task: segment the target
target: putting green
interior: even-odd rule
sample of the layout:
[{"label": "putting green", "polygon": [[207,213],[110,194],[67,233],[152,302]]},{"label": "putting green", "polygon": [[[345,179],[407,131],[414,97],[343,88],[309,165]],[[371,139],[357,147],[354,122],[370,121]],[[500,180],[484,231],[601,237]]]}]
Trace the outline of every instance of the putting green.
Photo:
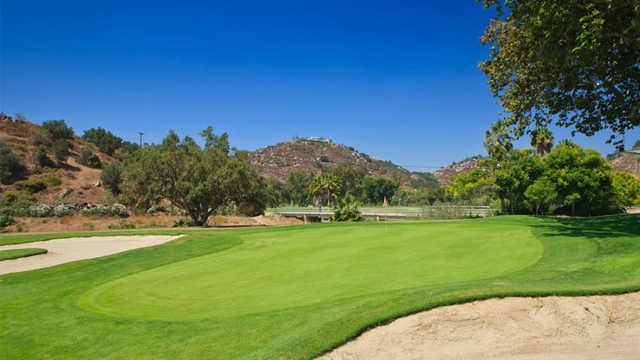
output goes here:
[{"label": "putting green", "polygon": [[457,225],[423,223],[388,226],[360,226],[319,228],[314,231],[299,231],[287,236],[277,233],[248,234],[241,237],[243,244],[227,251],[199,257],[152,269],[102,284],[83,294],[79,302],[85,308],[106,315],[127,318],[181,320],[236,316],[302,306],[327,301],[425,285],[437,285],[489,278],[519,270],[536,262],[544,249],[527,228],[497,225],[491,234],[487,234],[484,226],[469,226],[462,232],[456,230]]},{"label": "putting green", "polygon": [[[287,227],[227,230],[134,230],[119,234],[185,234],[180,238],[159,246],[138,249],[105,257],[75,262],[39,270],[0,276],[0,357],[10,359],[193,359],[208,358],[231,359],[309,359],[341,344],[370,327],[390,319],[438,306],[498,296],[580,295],[624,292],[640,290],[640,216],[619,216],[573,219],[504,216],[475,220],[386,223],[323,224]],[[8,244],[82,235],[65,233],[0,236],[0,243]]]}]

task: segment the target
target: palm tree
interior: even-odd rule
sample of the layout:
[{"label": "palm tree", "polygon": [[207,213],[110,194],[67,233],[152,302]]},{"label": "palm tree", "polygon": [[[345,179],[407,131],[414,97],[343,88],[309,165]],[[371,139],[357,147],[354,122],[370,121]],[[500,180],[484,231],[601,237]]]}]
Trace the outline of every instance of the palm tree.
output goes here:
[{"label": "palm tree", "polygon": [[335,200],[340,189],[339,179],[335,175],[331,174],[325,174],[314,178],[310,186],[310,191],[316,201],[320,203],[320,207],[324,204],[331,205]]},{"label": "palm tree", "polygon": [[546,127],[541,126],[535,130],[531,131],[530,135],[531,139],[531,146],[533,146],[541,157],[543,157],[550,152],[553,146],[553,142],[554,138],[552,132]]},{"label": "palm tree", "polygon": [[492,124],[491,129],[485,132],[485,138],[484,145],[489,155],[498,160],[502,160],[506,155],[509,152],[513,149],[513,139],[508,130],[502,123],[498,122]]}]

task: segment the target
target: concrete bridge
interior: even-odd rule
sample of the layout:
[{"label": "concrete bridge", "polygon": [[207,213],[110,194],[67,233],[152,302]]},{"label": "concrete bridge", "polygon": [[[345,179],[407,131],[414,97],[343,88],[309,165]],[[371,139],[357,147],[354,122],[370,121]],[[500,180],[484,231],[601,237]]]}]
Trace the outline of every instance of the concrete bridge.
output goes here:
[{"label": "concrete bridge", "polygon": [[[481,217],[490,216],[495,214],[496,210],[483,206],[431,206],[429,207],[365,208],[361,208],[361,215],[365,220],[387,221],[391,221],[415,219],[447,219],[458,218]],[[277,208],[275,209],[270,209],[267,213],[280,216],[300,219],[306,222],[328,222],[333,220],[334,210],[330,208],[318,209],[320,208]]]},{"label": "concrete bridge", "polygon": [[[285,217],[302,219],[305,222],[328,222],[332,221],[334,214],[334,210],[328,211],[278,211],[270,212],[271,214]],[[362,212],[361,215],[366,220],[388,221],[395,220],[405,220],[415,218],[405,214],[381,213],[368,213]]]}]

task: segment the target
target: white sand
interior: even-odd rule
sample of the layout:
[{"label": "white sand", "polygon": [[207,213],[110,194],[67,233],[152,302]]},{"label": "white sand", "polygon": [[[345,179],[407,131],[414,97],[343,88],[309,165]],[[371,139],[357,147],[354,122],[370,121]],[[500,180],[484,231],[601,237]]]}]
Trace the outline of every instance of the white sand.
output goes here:
[{"label": "white sand", "polygon": [[48,250],[48,253],[44,254],[10,260],[0,261],[0,275],[9,273],[26,271],[48,267],[74,261],[99,257],[113,254],[137,248],[159,245],[179,237],[180,236],[112,236],[108,237],[96,237],[74,238],[25,243],[21,244],[0,246],[0,250],[18,249],[27,248],[43,248]]},{"label": "white sand", "polygon": [[355,359],[492,359],[543,360],[640,359],[640,292],[615,296],[520,298],[495,299],[439,308],[398,319],[387,325],[375,328],[320,358],[324,360]]}]

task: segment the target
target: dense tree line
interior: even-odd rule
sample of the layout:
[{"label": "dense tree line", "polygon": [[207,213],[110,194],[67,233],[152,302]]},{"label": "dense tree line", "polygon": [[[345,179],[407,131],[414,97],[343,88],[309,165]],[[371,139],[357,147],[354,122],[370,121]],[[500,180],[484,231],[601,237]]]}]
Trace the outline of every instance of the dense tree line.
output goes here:
[{"label": "dense tree line", "polygon": [[416,189],[401,188],[397,180],[384,176],[377,176],[369,175],[364,167],[351,164],[344,164],[315,177],[312,173],[300,170],[290,173],[285,183],[274,180],[269,181],[270,194],[273,194],[268,206],[290,205],[301,206],[336,206],[341,199],[349,197],[360,203],[375,205],[382,205],[385,201],[392,205],[430,205],[439,201],[445,201],[446,197],[444,190],[432,174],[416,175],[415,181]]},{"label": "dense tree line", "polygon": [[456,199],[488,204],[495,200],[499,201],[502,210],[508,213],[587,215],[605,214],[618,212],[623,207],[637,203],[640,199],[640,181],[628,173],[613,173],[608,162],[594,150],[584,149],[570,141],[563,141],[543,158],[538,152],[528,149],[506,151],[502,156],[486,159],[479,168],[455,178],[451,186],[446,190]]}]

